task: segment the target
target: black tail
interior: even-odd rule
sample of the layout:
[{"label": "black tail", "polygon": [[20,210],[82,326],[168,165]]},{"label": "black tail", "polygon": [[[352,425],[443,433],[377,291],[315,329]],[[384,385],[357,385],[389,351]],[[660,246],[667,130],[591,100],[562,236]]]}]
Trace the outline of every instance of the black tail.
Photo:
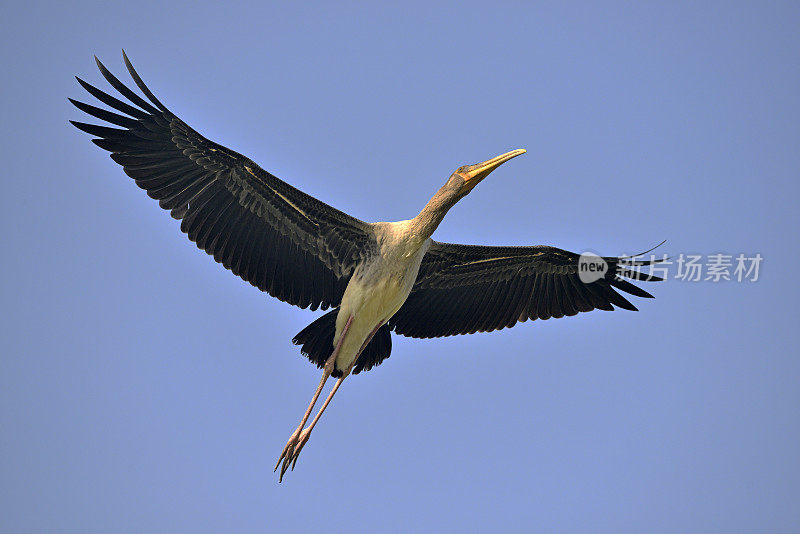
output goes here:
[{"label": "black tail", "polygon": [[[297,345],[301,345],[301,353],[319,368],[323,368],[325,363],[334,350],[333,341],[335,330],[336,319],[338,312],[338,308],[330,311],[310,324],[293,338],[292,342]],[[391,333],[388,325],[383,325],[376,333],[371,341],[358,358],[353,370],[353,374],[357,374],[362,371],[367,371],[379,364],[391,355]],[[342,376],[343,370],[335,369],[331,376],[338,377]]]}]

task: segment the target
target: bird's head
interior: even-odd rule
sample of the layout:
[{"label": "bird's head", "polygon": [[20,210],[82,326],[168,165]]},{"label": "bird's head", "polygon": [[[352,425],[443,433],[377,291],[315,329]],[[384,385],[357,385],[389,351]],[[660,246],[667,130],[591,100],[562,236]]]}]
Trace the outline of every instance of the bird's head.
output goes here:
[{"label": "bird's head", "polygon": [[526,152],[526,149],[518,149],[503,154],[478,164],[468,165],[464,165],[458,168],[451,176],[446,187],[457,189],[459,196],[463,196],[469,193],[474,187],[491,173],[495,169],[507,161]]},{"label": "bird's head", "polygon": [[447,181],[430,200],[419,214],[411,222],[413,229],[413,235],[418,237],[420,243],[432,235],[449,209],[453,207],[458,201],[466,196],[474,187],[494,170],[507,161],[526,152],[524,149],[517,149],[478,164],[466,165],[460,167],[454,171]]}]

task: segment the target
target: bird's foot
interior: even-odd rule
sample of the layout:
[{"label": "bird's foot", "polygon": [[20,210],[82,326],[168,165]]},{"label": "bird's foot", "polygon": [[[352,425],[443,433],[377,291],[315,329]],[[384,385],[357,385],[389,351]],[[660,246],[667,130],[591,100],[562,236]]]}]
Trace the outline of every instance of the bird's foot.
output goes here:
[{"label": "bird's foot", "polygon": [[310,428],[306,428],[298,427],[289,439],[273,471],[277,471],[278,467],[281,467],[279,482],[281,482],[284,475],[289,468],[293,470],[303,446],[307,443],[310,435]]}]

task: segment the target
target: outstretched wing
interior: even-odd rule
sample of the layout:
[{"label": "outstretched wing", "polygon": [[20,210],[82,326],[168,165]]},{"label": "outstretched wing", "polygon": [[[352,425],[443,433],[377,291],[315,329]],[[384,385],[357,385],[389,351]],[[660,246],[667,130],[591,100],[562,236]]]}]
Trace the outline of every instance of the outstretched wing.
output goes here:
[{"label": "outstretched wing", "polygon": [[603,257],[608,267],[603,277],[591,283],[582,282],[578,273],[580,255],[549,246],[513,247],[499,247],[451,244],[434,242],[424,258],[412,292],[400,310],[390,319],[389,324],[398,333],[409,337],[428,338],[488,331],[514,326],[518,322],[534,319],[558,318],[596,309],[613,310],[615,306],[630,310],[638,309],[615,290],[621,290],[636,296],[652,298],[650,294],[629,282],[622,277],[659,282],[659,277],[646,275],[630,268],[650,264],[654,262],[629,258]]},{"label": "outstretched wing", "polygon": [[119,113],[69,99],[82,111],[121,128],[115,128],[70,121],[78,128],[97,137],[93,142],[108,152],[130,177],[176,219],[181,219],[181,229],[194,242],[235,274],[278,299],[298,306],[325,309],[339,304],[348,280],[356,264],[373,247],[374,235],[370,225],[333,208],[280,180],[242,155],[204,138],[166,108],[147,88],[123,52],[124,61],[133,80],[150,102],[143,99],[122,83],[97,60],[98,67],[105,78],[129,103],[118,99],[78,78],[78,82],[93,96]]}]

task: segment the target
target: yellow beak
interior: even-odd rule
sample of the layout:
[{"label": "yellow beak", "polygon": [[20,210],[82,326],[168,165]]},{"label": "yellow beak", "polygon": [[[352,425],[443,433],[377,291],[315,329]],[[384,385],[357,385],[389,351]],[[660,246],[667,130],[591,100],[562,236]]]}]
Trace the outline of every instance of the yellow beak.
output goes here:
[{"label": "yellow beak", "polygon": [[507,161],[515,157],[526,153],[526,149],[518,149],[506,153],[481,163],[467,167],[465,170],[458,173],[464,178],[465,184],[470,190],[498,167]]}]

